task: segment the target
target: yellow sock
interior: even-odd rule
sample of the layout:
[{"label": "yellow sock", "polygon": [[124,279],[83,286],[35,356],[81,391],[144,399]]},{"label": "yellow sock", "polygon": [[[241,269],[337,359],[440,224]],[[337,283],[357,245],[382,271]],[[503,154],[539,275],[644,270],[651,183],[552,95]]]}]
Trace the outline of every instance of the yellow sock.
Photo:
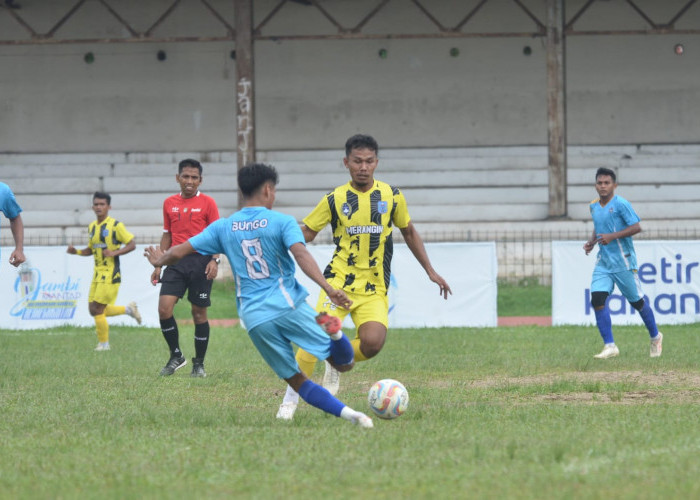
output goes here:
[{"label": "yellow sock", "polygon": [[105,314],[94,316],[96,327],[98,340],[101,344],[109,341],[109,326]]},{"label": "yellow sock", "polygon": [[296,356],[296,360],[300,367],[303,373],[309,378],[313,373],[317,359],[317,358],[312,355],[301,349],[298,349]]},{"label": "yellow sock", "polygon": [[107,305],[104,312],[106,316],[113,316],[122,315],[126,313],[126,306]]},{"label": "yellow sock", "polygon": [[354,351],[354,357],[355,361],[364,361],[368,359],[370,359],[365,356],[364,356],[360,349],[360,344],[361,342],[359,338],[356,338],[350,341]]}]

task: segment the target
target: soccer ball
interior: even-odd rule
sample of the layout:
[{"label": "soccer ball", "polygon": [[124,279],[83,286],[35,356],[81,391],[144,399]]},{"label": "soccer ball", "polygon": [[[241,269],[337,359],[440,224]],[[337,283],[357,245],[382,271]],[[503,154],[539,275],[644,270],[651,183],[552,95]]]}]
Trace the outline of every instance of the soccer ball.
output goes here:
[{"label": "soccer ball", "polygon": [[403,414],[408,406],[409,398],[408,390],[398,381],[391,379],[383,379],[375,383],[369,391],[368,398],[368,402],[371,409],[379,418],[386,419],[393,419]]}]

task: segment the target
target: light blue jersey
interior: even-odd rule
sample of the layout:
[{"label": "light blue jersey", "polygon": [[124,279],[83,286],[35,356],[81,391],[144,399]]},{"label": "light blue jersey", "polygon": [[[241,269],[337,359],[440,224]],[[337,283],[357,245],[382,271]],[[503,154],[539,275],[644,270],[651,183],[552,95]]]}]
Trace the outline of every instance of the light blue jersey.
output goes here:
[{"label": "light blue jersey", "polygon": [[[590,208],[596,235],[618,232],[641,221],[628,201],[620,196],[615,195],[603,208],[600,203],[598,198],[590,204]],[[638,268],[632,237],[618,238],[607,245],[600,245],[596,263],[596,270],[612,273],[628,270],[634,270]]]},{"label": "light blue jersey", "polygon": [[218,220],[209,225],[203,232],[188,240],[197,252],[206,255],[224,253],[228,258],[233,270],[236,283],[238,313],[249,331],[261,324],[283,316],[303,304],[309,292],[295,279],[295,263],[287,250],[296,243],[304,243],[304,237],[298,224],[293,217],[262,207],[246,207],[227,218]]}]

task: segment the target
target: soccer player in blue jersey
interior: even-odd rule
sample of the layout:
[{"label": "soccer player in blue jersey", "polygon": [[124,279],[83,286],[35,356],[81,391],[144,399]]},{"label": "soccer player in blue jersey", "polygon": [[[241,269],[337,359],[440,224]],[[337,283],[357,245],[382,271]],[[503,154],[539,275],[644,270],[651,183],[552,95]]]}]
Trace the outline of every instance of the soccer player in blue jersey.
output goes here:
[{"label": "soccer player in blue jersey", "polygon": [[617,186],[615,171],[605,168],[599,168],[596,173],[596,188],[599,198],[590,203],[590,210],[594,225],[593,236],[582,246],[587,256],[597,243],[599,250],[592,278],[591,289],[591,302],[594,309],[597,325],[604,342],[604,349],[593,358],[605,359],[620,355],[613,338],[610,312],[606,301],[616,284],[622,294],[639,313],[650,335],[650,357],[659,357],[662,352],[663,335],[657,328],[653,311],[644,299],[637,271],[638,267],[632,237],[641,231],[640,219],[628,201],[614,193]]},{"label": "soccer player in blue jersey", "polygon": [[314,383],[301,371],[295,359],[292,342],[320,359],[326,360],[341,372],[349,370],[355,365],[352,345],[340,330],[340,321],[333,321],[326,315],[319,315],[306,303],[307,291],[295,278],[295,260],[305,274],[325,290],[332,303],[347,309],[352,303],[343,291],[332,287],[325,279],[314,259],[306,248],[302,231],[294,218],[271,209],[274,203],[278,176],[274,168],[264,164],[255,163],[244,166],[238,173],[238,184],[243,197],[243,208],[229,217],[215,221],[202,232],[183,243],[170,248],[164,253],[160,248],[148,247],[144,253],[153,266],[169,265],[196,251],[205,255],[225,253],[229,260],[235,277],[238,311],[252,341],[269,366],[311,405],[365,428],[373,427],[372,418],[345,405],[321,386]]}]

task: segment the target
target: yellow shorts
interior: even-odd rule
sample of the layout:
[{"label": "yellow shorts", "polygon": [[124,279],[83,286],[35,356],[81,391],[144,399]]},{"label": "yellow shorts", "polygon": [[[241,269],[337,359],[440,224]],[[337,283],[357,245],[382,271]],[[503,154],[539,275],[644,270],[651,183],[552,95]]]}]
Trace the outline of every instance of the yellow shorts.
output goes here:
[{"label": "yellow shorts", "polygon": [[106,305],[113,305],[116,301],[120,285],[120,283],[112,284],[108,284],[100,282],[96,282],[92,281],[89,294],[89,302],[95,302]]},{"label": "yellow shorts", "polygon": [[357,327],[367,322],[372,321],[381,323],[388,329],[388,313],[389,305],[388,296],[376,294],[370,295],[366,295],[347,293],[348,297],[353,301],[351,308],[347,310],[334,304],[323,290],[321,290],[316,308],[318,312],[325,312],[342,320],[349,314],[350,314],[354,324]]}]

